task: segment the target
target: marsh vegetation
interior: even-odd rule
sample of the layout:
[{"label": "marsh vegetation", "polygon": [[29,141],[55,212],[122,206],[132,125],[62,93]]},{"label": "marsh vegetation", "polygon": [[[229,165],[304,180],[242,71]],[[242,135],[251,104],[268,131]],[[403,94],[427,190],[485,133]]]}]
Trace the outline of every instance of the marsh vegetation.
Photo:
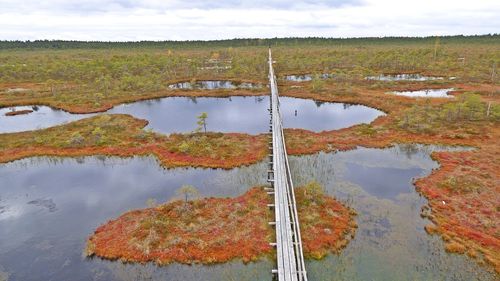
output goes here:
[{"label": "marsh vegetation", "polygon": [[[99,241],[109,247],[103,257],[142,261],[155,260],[147,253],[181,244],[191,255],[175,254],[159,257],[159,263],[228,261],[238,257],[253,262],[263,253],[270,253],[265,222],[267,211],[256,187],[264,185],[265,159],[268,153],[267,126],[267,43],[272,43],[276,74],[286,78],[279,81],[288,153],[293,154],[292,168],[296,183],[307,187],[296,190],[305,223],[311,226],[304,237],[309,257],[324,259],[307,263],[312,281],[335,275],[340,280],[406,278],[410,276],[420,279],[496,280],[500,271],[498,205],[500,82],[495,66],[500,64],[499,35],[471,37],[445,37],[436,45],[436,38],[330,39],[284,39],[178,43],[174,42],[108,43],[90,42],[0,42],[0,163],[0,176],[0,230],[0,270],[13,280],[29,280],[35,277],[60,279],[78,270],[77,279],[85,280],[95,275],[116,279],[112,272],[124,271],[140,280],[144,272],[153,279],[175,278],[196,280],[228,274],[244,280],[258,280],[267,275],[273,264],[261,260],[244,265],[235,260],[209,269],[202,266],[185,267],[175,263],[166,267],[79,259],[86,237],[98,227],[113,218],[116,225],[135,215],[142,221],[126,226],[136,229]],[[227,220],[215,220],[222,213],[233,214],[235,232],[220,232],[221,239],[235,233],[231,250],[202,243],[203,217],[214,226]],[[447,88],[453,98],[413,98],[389,93],[430,96]],[[24,220],[44,222],[43,231],[24,233]],[[334,197],[339,209],[333,212],[316,207]],[[183,225],[183,239],[175,239],[175,231],[162,225]],[[354,228],[354,221],[337,219],[351,217],[359,227],[354,235],[333,222]],[[459,152],[449,147],[426,149],[418,144],[460,146]],[[83,221],[72,231],[55,223]],[[126,257],[115,250],[130,247],[138,251]],[[237,242],[243,237],[260,240],[243,247]],[[204,250],[206,245],[218,247],[210,257]],[[58,160],[35,157],[94,157]],[[19,267],[19,260],[29,260],[30,270]],[[145,166],[138,156],[152,157]],[[175,209],[176,218],[161,215]],[[114,156],[135,158],[124,160],[108,160]],[[51,256],[53,261],[36,259],[41,255]],[[246,220],[256,223],[253,228],[244,227]],[[175,189],[186,186],[176,197]],[[191,167],[217,168],[213,170],[195,169]],[[262,236],[250,234],[256,228]],[[136,244],[126,244],[134,236]]]}]

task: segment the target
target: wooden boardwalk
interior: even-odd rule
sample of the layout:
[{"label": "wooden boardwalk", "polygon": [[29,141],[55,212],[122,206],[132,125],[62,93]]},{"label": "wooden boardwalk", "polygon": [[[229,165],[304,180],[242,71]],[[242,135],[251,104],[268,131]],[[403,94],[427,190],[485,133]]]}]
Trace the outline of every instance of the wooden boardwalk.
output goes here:
[{"label": "wooden boardwalk", "polygon": [[273,243],[277,251],[277,268],[273,271],[277,276],[279,281],[307,281],[307,276],[304,263],[302,244],[301,240],[300,227],[298,219],[294,189],[291,177],[282,124],[282,120],[280,112],[278,91],[275,74],[273,68],[273,63],[271,49],[269,49],[269,73],[271,96],[271,102],[270,113],[271,117],[270,126],[272,149],[272,153],[270,156],[270,163],[268,179],[272,186],[269,193],[274,195],[274,200],[275,220],[274,224],[276,229],[276,243]]}]

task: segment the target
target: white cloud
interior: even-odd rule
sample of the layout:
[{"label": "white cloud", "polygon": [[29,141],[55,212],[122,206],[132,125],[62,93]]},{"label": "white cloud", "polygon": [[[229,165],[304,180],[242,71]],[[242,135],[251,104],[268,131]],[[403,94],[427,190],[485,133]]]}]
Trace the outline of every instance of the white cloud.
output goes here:
[{"label": "white cloud", "polygon": [[0,0],[0,39],[20,40],[47,39],[89,40],[181,40],[239,38],[309,36],[340,37],[381,36],[411,36],[500,33],[500,1],[492,0],[463,1],[443,0],[439,1],[433,0],[407,1],[386,0],[288,1],[281,0],[253,1],[169,1],[153,0],[139,1],[117,0],[65,1],[61,0],[43,1],[26,1]]}]

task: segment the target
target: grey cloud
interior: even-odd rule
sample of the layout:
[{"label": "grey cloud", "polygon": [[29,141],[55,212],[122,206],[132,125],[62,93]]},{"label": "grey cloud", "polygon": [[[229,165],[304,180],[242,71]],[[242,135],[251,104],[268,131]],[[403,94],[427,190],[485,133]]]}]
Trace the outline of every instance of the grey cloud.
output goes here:
[{"label": "grey cloud", "polygon": [[85,14],[109,12],[128,12],[141,9],[155,10],[157,12],[162,12],[181,9],[199,9],[203,10],[218,9],[273,9],[284,10],[322,7],[327,8],[331,8],[352,5],[362,5],[364,0],[303,0],[297,1],[275,0],[246,0],[242,1],[226,0],[207,1],[201,0],[184,1],[180,0],[146,0],[142,1],[122,0],[88,0],[84,1],[64,0],[38,1],[34,0],[23,0],[19,1],[11,0],[0,0],[0,14],[4,12],[29,12],[40,11],[48,13],[56,13],[66,12],[76,14]]},{"label": "grey cloud", "polygon": [[[423,5],[415,2],[411,9],[406,2],[397,4],[389,0],[341,0],[325,1],[301,0],[297,1],[271,0],[238,1],[226,0],[214,1],[190,0],[144,0],[140,1],[120,0],[0,0],[0,40],[32,39],[114,40],[164,40],[169,39],[180,40],[270,37],[311,36],[339,37],[366,36],[414,36],[456,34],[481,34],[498,32],[500,24],[500,2],[493,0],[482,0],[475,4],[457,3],[452,0],[441,0],[435,5]],[[447,10],[443,11],[445,5]]]}]

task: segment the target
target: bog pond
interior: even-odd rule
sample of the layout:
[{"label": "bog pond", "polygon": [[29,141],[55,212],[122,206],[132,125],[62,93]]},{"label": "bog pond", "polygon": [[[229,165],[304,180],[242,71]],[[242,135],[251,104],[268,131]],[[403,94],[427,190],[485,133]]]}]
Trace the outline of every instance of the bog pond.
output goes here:
[{"label": "bog pond", "polygon": [[388,92],[388,94],[390,94],[402,96],[421,98],[454,98],[454,96],[449,94],[452,91],[454,91],[454,88],[448,88],[446,89],[430,89],[411,91],[404,91]]},{"label": "bog pond", "polygon": [[[189,168],[163,169],[154,157],[121,158],[96,156],[79,158],[34,157],[0,165],[0,280],[219,280],[270,280],[274,262],[266,258],[246,264],[238,260],[211,266],[174,264],[162,267],[151,264],[127,264],[83,256],[86,239],[100,225],[131,209],[145,208],[152,198],[159,204],[177,198],[176,190],[184,184],[194,185],[199,191],[200,196],[233,197],[242,194],[253,186],[266,184],[267,162],[229,170]],[[359,227],[354,238],[340,254],[328,256],[320,261],[307,261],[309,280],[494,280],[496,276],[466,256],[446,253],[440,237],[427,235],[423,227],[430,222],[420,216],[420,208],[427,203],[415,190],[411,179],[427,175],[439,165],[429,157],[432,151],[454,148],[413,145],[398,145],[387,149],[358,148],[347,152],[325,153],[290,158],[291,173],[296,187],[315,179],[325,186],[327,192],[357,211],[358,215],[355,219]],[[196,116],[203,112],[208,112],[207,126],[209,131],[260,133],[268,131],[268,97],[192,98],[175,97],[137,102],[114,107],[107,113],[125,113],[151,121],[147,127],[162,133],[191,132],[196,126]],[[334,103],[325,103],[293,98],[281,98],[281,109],[286,127],[302,128],[317,131],[337,129],[371,121],[384,113],[365,106]],[[28,130],[56,125],[90,116],[72,114],[40,105],[32,114],[4,117],[5,109],[0,110],[0,129],[4,132]]]},{"label": "bog pond", "polygon": [[[93,114],[71,114],[62,110],[54,109],[47,106],[15,106],[17,107],[0,108],[0,133],[5,133],[26,131],[40,129],[62,124],[93,116]],[[28,110],[32,110],[33,112],[26,114],[11,116],[6,116],[5,114],[14,110],[17,111]]]},{"label": "bog pond", "polygon": [[[100,225],[128,210],[146,207],[148,199],[152,198],[161,203],[176,197],[175,190],[185,183],[198,187],[201,196],[231,197],[244,193],[249,187],[265,184],[266,162],[229,170],[184,168],[166,170],[161,168],[154,158],[140,157],[123,159],[110,157],[60,158],[36,157],[0,165],[0,278],[6,277],[10,280],[224,280],[271,280],[272,261],[264,258],[258,262],[245,264],[237,260],[229,263],[210,266],[174,264],[162,267],[151,264],[129,264],[82,257],[86,238]],[[360,148],[346,152],[317,154],[290,158],[293,179],[297,187],[315,179],[326,187],[327,192],[358,211],[356,219],[359,227],[354,238],[339,255],[330,255],[320,261],[307,261],[309,280],[496,280],[494,276],[465,256],[446,253],[440,237],[426,235],[423,227],[430,222],[420,217],[420,209],[427,201],[416,193],[411,179],[429,174],[438,165],[429,156],[432,151],[452,148],[410,145],[400,145],[386,149],[374,149]]]},{"label": "bog pond", "polygon": [[314,79],[312,78],[326,79],[334,77],[333,74],[324,73],[322,74],[303,74],[291,75],[287,75],[283,77],[283,80],[287,81],[296,82],[306,82],[311,81]]},{"label": "bog pond", "polygon": [[[445,77],[431,76],[427,76],[420,74],[379,74],[381,75],[373,76],[367,76],[366,79],[368,80],[389,81],[426,81],[439,80],[443,80],[444,78]],[[454,77],[450,77],[450,80],[454,80]]]},{"label": "bog pond", "polygon": [[[170,134],[176,132],[182,133],[194,131],[197,120],[196,116],[203,112],[208,112],[207,130],[219,132],[237,132],[255,134],[268,132],[269,116],[268,112],[269,102],[269,97],[241,97],[213,98],[201,97],[197,98],[177,97],[168,97],[119,105],[106,112],[112,114],[129,114],[137,118],[149,120],[148,128],[160,133]],[[330,130],[343,128],[362,123],[369,123],[385,113],[365,106],[340,103],[327,103],[304,99],[280,97],[281,112],[288,128],[302,128],[314,131]],[[88,117],[95,114],[74,114],[44,106],[36,106],[37,110],[25,115],[5,116],[12,108],[0,108],[0,133],[17,132],[45,128]],[[15,110],[33,109],[31,107],[16,107]]]},{"label": "bog pond", "polygon": [[242,82],[238,82],[223,80],[201,80],[197,81],[186,81],[172,84],[168,85],[168,89],[182,90],[203,89],[203,90],[226,89],[258,89],[263,88],[263,85],[259,83]]}]

